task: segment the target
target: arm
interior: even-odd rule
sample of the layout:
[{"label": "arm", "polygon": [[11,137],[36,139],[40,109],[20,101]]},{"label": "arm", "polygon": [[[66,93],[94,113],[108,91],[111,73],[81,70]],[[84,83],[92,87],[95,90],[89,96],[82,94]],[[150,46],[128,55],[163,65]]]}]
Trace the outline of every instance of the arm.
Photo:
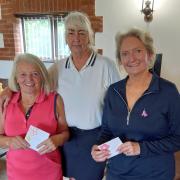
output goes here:
[{"label": "arm", "polygon": [[[57,139],[56,140],[56,145],[58,146],[62,146],[69,138],[69,131],[65,116],[64,105],[63,101],[61,97],[62,96],[58,96],[57,99],[57,107],[56,109],[58,121],[58,130],[60,134],[56,135]],[[54,139],[55,141],[55,138]]]},{"label": "arm", "polygon": [[130,141],[126,142],[119,146],[118,151],[128,156],[132,156],[136,155],[145,156],[159,155],[168,153],[172,153],[176,151],[180,150],[180,113],[179,109],[180,105],[180,97],[178,92],[176,88],[173,87],[173,89],[171,89],[171,93],[168,94],[171,98],[171,100],[166,102],[168,102],[168,118],[163,120],[169,122],[169,131],[166,136],[163,137],[155,140],[146,140],[138,142],[134,142]]},{"label": "arm", "polygon": [[97,142],[98,146],[99,145],[103,143],[112,139],[113,137],[113,135],[110,129],[108,124],[109,124],[110,119],[111,121],[111,114],[112,116],[111,109],[111,87],[110,87],[107,92],[104,102],[104,106],[103,110],[102,121],[101,132]]},{"label": "arm", "polygon": [[145,141],[139,142],[140,146],[141,156],[148,156],[160,154],[172,153],[177,151],[180,150],[180,97],[179,93],[175,87],[169,92],[170,101],[167,102],[169,103],[168,106],[169,106],[168,113],[169,131],[169,132],[166,137],[165,135],[163,138],[152,141]]},{"label": "arm", "polygon": [[12,91],[7,87],[0,93],[0,110],[1,114],[6,107],[12,95]]},{"label": "arm", "polygon": [[93,145],[91,152],[92,157],[95,161],[100,162],[106,161],[110,154],[109,150],[107,149],[100,150],[98,147],[98,145],[99,145],[111,139],[112,139],[113,135],[108,126],[108,122],[111,118],[111,110],[110,95],[110,89],[109,87],[107,94],[105,98],[105,102],[103,112],[102,121],[102,125],[101,132],[96,145]]},{"label": "arm", "polygon": [[3,148],[21,149],[25,149],[29,147],[29,145],[21,136],[9,137],[4,135],[4,118],[2,113],[0,111],[0,147]]},{"label": "arm", "polygon": [[59,146],[61,146],[68,140],[69,136],[69,131],[67,123],[65,117],[64,106],[62,98],[59,95],[57,98],[56,105],[56,109],[58,121],[58,134],[52,136],[43,142],[38,145],[38,148],[40,148],[39,153],[42,154],[43,154],[54,151]]}]

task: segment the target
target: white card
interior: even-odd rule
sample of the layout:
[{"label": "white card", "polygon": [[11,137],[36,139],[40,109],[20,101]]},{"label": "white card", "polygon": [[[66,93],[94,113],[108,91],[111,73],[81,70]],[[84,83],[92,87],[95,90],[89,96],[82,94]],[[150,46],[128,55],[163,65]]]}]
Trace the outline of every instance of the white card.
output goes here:
[{"label": "white card", "polygon": [[118,153],[117,149],[122,143],[122,142],[119,137],[117,137],[109,141],[98,146],[98,147],[100,150],[107,149],[110,151],[110,155],[109,158],[110,158],[119,154],[119,151]]},{"label": "white card", "polygon": [[30,144],[30,148],[36,151],[38,151],[37,145],[38,145],[45,140],[48,139],[49,135],[50,134],[36,127],[31,125],[29,128],[29,129],[26,135],[25,140]]}]

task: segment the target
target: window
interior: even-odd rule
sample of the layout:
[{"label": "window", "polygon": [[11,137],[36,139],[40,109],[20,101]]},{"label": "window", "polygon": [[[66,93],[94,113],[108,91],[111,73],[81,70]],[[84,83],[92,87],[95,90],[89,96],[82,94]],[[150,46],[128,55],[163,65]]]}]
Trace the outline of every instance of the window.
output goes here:
[{"label": "window", "polygon": [[65,36],[64,18],[61,16],[26,16],[22,17],[21,16],[22,22],[23,41],[24,47],[24,52],[26,52],[34,54],[41,58],[44,61],[51,61],[63,58],[69,55],[69,50],[64,38]]}]

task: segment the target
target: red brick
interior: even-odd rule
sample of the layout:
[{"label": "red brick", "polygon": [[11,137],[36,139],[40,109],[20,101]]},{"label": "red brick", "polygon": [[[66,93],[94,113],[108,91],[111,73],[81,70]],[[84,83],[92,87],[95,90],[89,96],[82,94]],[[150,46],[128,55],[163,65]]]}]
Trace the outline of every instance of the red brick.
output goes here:
[{"label": "red brick", "polygon": [[20,52],[22,51],[21,40],[20,21],[19,19],[14,17],[14,14],[33,13],[44,13],[65,12],[74,11],[76,10],[83,11],[89,15],[92,23],[93,29],[97,32],[102,32],[103,24],[102,25],[103,18],[101,17],[95,17],[95,0],[0,0],[1,7],[2,11],[2,18],[0,21],[0,30],[4,35],[5,48],[0,49],[0,59],[9,60],[14,58],[15,54]]}]

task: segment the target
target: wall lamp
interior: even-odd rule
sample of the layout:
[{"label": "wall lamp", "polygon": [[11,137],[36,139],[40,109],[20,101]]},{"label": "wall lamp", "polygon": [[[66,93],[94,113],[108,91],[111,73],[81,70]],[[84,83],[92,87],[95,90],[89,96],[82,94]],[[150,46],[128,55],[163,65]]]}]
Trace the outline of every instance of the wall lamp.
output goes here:
[{"label": "wall lamp", "polygon": [[141,12],[144,14],[144,18],[145,22],[151,22],[153,19],[153,13],[154,9],[153,11],[154,5],[154,0],[142,0],[142,8]]}]

